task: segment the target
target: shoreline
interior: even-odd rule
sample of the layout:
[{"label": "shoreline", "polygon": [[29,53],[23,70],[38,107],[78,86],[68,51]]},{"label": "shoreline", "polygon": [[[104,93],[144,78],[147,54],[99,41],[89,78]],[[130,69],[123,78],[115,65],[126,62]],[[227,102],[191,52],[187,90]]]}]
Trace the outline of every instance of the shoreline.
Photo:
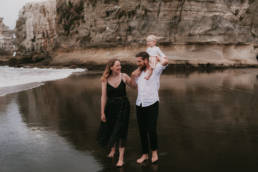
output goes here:
[{"label": "shoreline", "polygon": [[[27,90],[31,90],[31,89],[39,87],[53,81],[56,81],[66,79],[71,77],[75,77],[82,76],[87,74],[87,69],[71,69],[65,68],[61,69],[49,68],[17,68],[5,66],[2,68],[1,66],[1,71],[5,72],[6,71],[7,71],[7,75],[0,78],[3,82],[0,87],[0,97],[1,97],[18,92],[21,92]],[[15,77],[14,73],[15,74],[20,76],[19,77]]]},{"label": "shoreline", "polygon": [[[198,44],[174,44],[166,46],[159,46],[168,58],[170,67],[176,71],[206,70],[234,68],[258,68],[258,48],[251,44],[245,45],[204,44],[206,45]],[[138,52],[147,50],[145,46],[139,46],[133,47],[126,46],[128,47],[99,48],[77,49],[72,49],[68,50],[63,48],[57,49],[51,52],[38,53],[34,52],[29,52],[25,54],[20,54],[15,57],[7,56],[0,56],[0,66],[5,65],[13,67],[32,67],[47,68],[51,67],[58,68],[86,68],[89,70],[103,70],[108,60],[115,58],[119,59],[126,68],[134,68],[136,65],[135,56]]]},{"label": "shoreline", "polygon": [[[258,64],[242,64],[240,63],[228,65],[223,64],[207,63],[203,63],[195,64],[190,61],[181,60],[183,61],[178,60],[172,61],[170,60],[168,65],[169,73],[172,72],[195,72],[193,71],[207,72],[219,70],[234,69],[256,68],[258,68]],[[101,71],[105,69],[105,67],[106,63],[102,63],[90,61],[85,63],[79,64],[72,64],[74,63],[68,64],[50,64],[46,65],[41,63],[19,63],[11,66],[9,61],[4,61],[4,62],[0,60],[0,66],[17,67],[32,68],[36,67],[39,68],[46,68],[63,69],[67,68],[70,69],[81,68],[85,69],[89,71]],[[131,71],[137,67],[133,62],[129,61],[121,60],[121,63],[124,71]]]}]

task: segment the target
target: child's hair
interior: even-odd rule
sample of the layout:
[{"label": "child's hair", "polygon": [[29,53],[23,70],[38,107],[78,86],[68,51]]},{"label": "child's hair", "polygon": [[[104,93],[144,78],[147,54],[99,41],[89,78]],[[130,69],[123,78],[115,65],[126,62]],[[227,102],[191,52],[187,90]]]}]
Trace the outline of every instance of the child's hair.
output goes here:
[{"label": "child's hair", "polygon": [[146,41],[157,41],[163,37],[159,37],[154,35],[149,35],[148,37],[147,35]]}]

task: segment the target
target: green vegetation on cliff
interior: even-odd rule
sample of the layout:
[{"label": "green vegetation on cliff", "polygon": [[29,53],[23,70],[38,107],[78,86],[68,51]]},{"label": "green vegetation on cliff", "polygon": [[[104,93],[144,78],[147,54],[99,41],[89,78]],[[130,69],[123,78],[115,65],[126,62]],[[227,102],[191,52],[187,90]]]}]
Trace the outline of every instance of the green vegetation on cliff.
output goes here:
[{"label": "green vegetation on cliff", "polygon": [[67,36],[69,35],[71,31],[73,31],[79,24],[80,26],[80,22],[85,22],[84,17],[84,4],[83,0],[80,0],[79,3],[68,1],[68,3],[64,3],[60,6],[57,8],[57,12],[59,15],[58,24],[60,24],[62,25],[66,35]]}]

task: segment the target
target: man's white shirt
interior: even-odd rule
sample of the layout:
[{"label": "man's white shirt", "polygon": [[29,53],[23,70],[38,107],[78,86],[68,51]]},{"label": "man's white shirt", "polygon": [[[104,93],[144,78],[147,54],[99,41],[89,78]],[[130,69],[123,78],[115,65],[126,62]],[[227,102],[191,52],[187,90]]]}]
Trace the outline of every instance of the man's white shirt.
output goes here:
[{"label": "man's white shirt", "polygon": [[160,87],[160,76],[162,72],[167,66],[162,66],[159,62],[154,69],[150,78],[149,79],[149,80],[144,79],[147,73],[147,71],[142,71],[139,77],[135,79],[138,86],[138,94],[136,102],[136,105],[139,106],[146,107],[151,105],[158,101],[159,101],[159,96],[158,92]]}]

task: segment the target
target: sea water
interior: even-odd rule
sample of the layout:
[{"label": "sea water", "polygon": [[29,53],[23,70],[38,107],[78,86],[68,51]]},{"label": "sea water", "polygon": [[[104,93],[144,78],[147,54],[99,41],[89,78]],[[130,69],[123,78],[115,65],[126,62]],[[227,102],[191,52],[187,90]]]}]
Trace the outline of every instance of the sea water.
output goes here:
[{"label": "sea water", "polygon": [[5,66],[0,66],[0,96],[3,96],[7,94],[18,92],[24,90],[31,89],[42,85],[47,81],[51,81],[65,78],[76,72],[82,72],[85,70],[83,69],[67,69],[41,68],[17,68]]}]

